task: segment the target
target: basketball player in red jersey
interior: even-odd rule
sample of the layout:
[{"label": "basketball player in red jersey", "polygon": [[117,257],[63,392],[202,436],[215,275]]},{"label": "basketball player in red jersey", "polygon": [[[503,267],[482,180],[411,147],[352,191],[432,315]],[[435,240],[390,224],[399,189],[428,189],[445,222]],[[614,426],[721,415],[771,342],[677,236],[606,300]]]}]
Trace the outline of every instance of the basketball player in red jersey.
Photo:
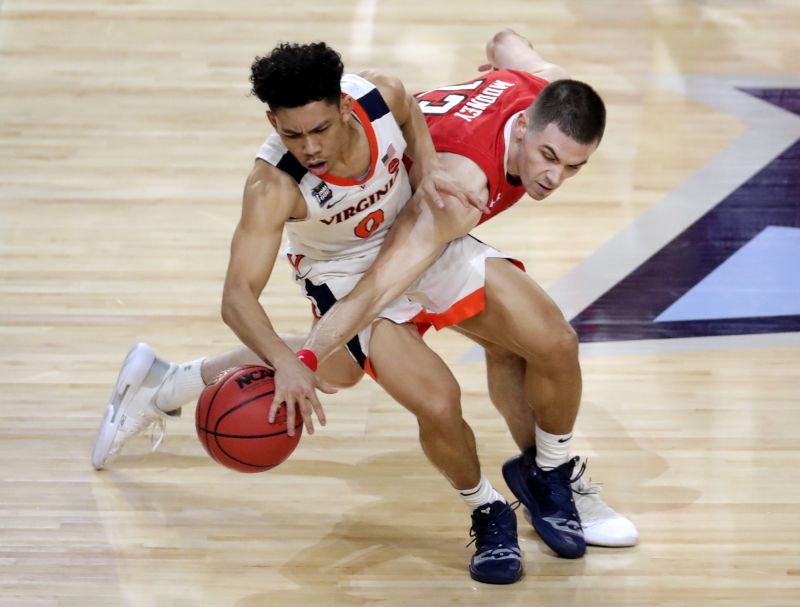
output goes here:
[{"label": "basketball player in red jersey", "polygon": [[[353,291],[330,310],[314,328],[304,347],[322,359],[416,280],[449,241],[516,203],[526,193],[536,200],[542,200],[579,171],[599,143],[602,130],[582,134],[576,116],[597,115],[603,108],[591,108],[592,94],[586,95],[585,85],[569,80],[563,69],[543,61],[524,39],[509,30],[497,34],[486,48],[492,66],[504,68],[462,84],[443,87],[417,96],[445,169],[481,200],[482,214],[455,204],[442,211],[412,200],[396,222],[378,258]],[[528,344],[497,340],[504,327],[488,334],[479,324],[480,315],[452,327],[483,345],[486,351],[490,398],[504,416],[522,455],[504,465],[504,477],[516,495],[530,510],[538,489],[529,477],[549,471],[571,469],[567,460],[571,430],[560,435],[543,428],[565,427],[565,411],[576,415],[581,389],[576,336],[552,300],[524,274],[511,272],[496,260],[488,260],[486,283],[486,306],[503,306],[503,300],[515,296],[509,284],[523,284],[528,304],[526,313],[537,337]],[[580,479],[572,485],[588,542],[601,545],[624,546],[635,544],[639,537],[632,523],[609,509],[597,495],[597,488]],[[549,517],[540,510],[532,513],[535,527],[556,552],[563,553],[558,540],[550,544],[547,518],[565,519],[563,515]],[[579,551],[565,547],[569,557]],[[508,319],[513,327],[522,319]],[[505,274],[498,280],[496,269]]]}]

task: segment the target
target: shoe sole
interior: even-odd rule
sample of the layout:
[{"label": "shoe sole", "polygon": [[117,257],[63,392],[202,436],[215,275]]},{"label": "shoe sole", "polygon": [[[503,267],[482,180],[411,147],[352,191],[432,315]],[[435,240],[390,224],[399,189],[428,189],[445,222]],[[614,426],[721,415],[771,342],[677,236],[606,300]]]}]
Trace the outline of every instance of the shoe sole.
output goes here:
[{"label": "shoe sole", "polygon": [[523,574],[522,567],[517,576],[512,579],[506,579],[500,580],[496,578],[490,578],[482,576],[474,571],[470,567],[470,577],[474,580],[482,583],[496,585],[506,585],[514,583],[520,580]]},{"label": "shoe sole", "polygon": [[[584,526],[584,539],[586,544],[599,547],[614,548],[623,548],[636,546],[638,542],[638,537],[627,536],[616,538],[610,538],[602,539],[598,537],[594,537],[589,529]],[[523,516],[528,523],[533,525],[532,515],[526,506],[523,510]]]},{"label": "shoe sole", "polygon": [[552,542],[549,537],[551,529],[543,523],[539,522],[541,515],[534,499],[525,484],[521,468],[521,457],[516,457],[508,460],[502,467],[502,473],[505,481],[509,488],[515,496],[531,514],[532,524],[537,533],[547,546],[559,556],[563,558],[573,559],[582,557],[585,552],[585,544],[577,546],[574,550],[564,549],[564,546]]},{"label": "shoe sole", "polygon": [[[131,401],[131,397],[141,386],[154,366],[156,355],[148,345],[139,343],[129,351],[118,375],[117,380],[106,407],[105,413],[98,429],[92,452],[92,465],[97,470],[102,469],[107,462],[111,448],[118,432],[120,421],[127,406]],[[119,407],[113,407],[119,401]]]}]

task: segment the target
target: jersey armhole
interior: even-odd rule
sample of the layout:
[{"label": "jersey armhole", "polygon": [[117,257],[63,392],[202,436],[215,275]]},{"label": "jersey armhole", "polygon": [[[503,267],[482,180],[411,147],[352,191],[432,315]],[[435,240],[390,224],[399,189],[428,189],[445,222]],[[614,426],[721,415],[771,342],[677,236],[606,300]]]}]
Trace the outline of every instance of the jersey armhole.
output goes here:
[{"label": "jersey armhole", "polygon": [[[303,195],[302,190],[300,190],[299,193],[305,205],[306,209],[306,218],[298,218],[290,217],[286,223],[302,223],[307,221],[311,219],[312,214],[312,210],[310,201]],[[299,184],[298,187],[299,190]]]},{"label": "jersey armhole", "polygon": [[493,170],[495,163],[492,157],[463,142],[450,142],[444,143],[436,141],[435,143],[436,151],[440,153],[451,153],[463,156],[471,160],[479,166],[483,172],[487,180],[489,197],[496,186],[496,177]]}]

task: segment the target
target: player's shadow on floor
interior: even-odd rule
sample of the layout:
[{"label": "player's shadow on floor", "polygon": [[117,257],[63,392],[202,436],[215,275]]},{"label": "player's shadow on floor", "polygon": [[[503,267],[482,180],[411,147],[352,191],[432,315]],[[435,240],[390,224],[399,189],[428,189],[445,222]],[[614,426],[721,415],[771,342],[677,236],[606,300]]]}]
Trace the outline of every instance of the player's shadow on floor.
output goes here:
[{"label": "player's shadow on floor", "polygon": [[[376,455],[362,460],[344,478],[355,494],[375,496],[377,500],[348,510],[319,541],[297,553],[281,567],[281,573],[302,588],[318,585],[319,576],[337,579],[337,592],[351,599],[376,600],[386,597],[386,586],[376,590],[375,597],[370,594],[370,582],[378,579],[402,584],[405,590],[411,580],[458,580],[474,589],[491,587],[470,581],[467,566],[475,547],[470,544],[470,517],[466,507],[457,499],[447,482],[430,465],[418,449]],[[525,561],[527,575],[537,576],[540,559],[556,562],[571,575],[580,575],[585,564],[581,560],[569,561],[556,557],[538,538],[520,515],[519,522],[524,551],[528,552]],[[421,604],[425,603],[423,583],[419,590]],[[404,478],[403,470],[412,472]]]},{"label": "player's shadow on floor", "polygon": [[611,506],[627,515],[665,512],[687,508],[701,497],[701,491],[685,486],[661,483],[658,479],[670,470],[670,463],[668,459],[656,451],[642,447],[641,442],[629,434],[626,428],[609,409],[592,402],[586,402],[582,407],[578,428],[591,431],[580,434],[580,440],[587,444],[597,456],[589,456],[586,477],[603,483],[602,496]]},{"label": "player's shadow on floor", "polygon": [[[229,542],[252,542],[255,537],[300,531],[314,541],[275,563],[282,577],[297,588],[281,591],[284,604],[306,604],[303,599],[325,587],[334,595],[346,600],[377,601],[386,594],[374,585],[375,580],[405,584],[418,579],[469,580],[466,566],[473,549],[468,547],[469,514],[454,495],[446,480],[432,468],[418,448],[388,452],[376,442],[382,453],[351,463],[305,456],[291,458],[279,468],[262,475],[240,475],[223,470],[198,449],[193,436],[174,436],[162,451],[144,456],[133,455],[120,458],[97,489],[104,493],[111,492],[114,510],[124,501],[124,510],[141,513],[135,522],[147,525],[155,520],[186,535],[186,545],[191,545],[193,519],[189,521],[180,504],[193,504],[210,526],[218,525]],[[624,512],[647,512],[688,507],[700,493],[690,488],[659,486],[652,482],[670,467],[666,459],[642,447],[607,410],[595,409],[595,434],[584,439],[599,456],[588,472],[607,483],[606,497],[632,496],[623,501],[607,500]],[[571,561],[557,558],[539,539],[521,515],[518,519],[527,576],[580,575],[586,559]],[[369,501],[336,514],[326,514],[325,504],[336,499],[341,487],[342,480],[350,487],[349,502]],[[498,470],[507,454],[490,452],[483,459],[485,473],[508,496]],[[318,484],[318,517],[307,504],[288,509],[285,500],[297,486],[308,501]],[[590,548],[587,559],[598,553],[609,559],[635,558],[634,552]],[[244,596],[238,604],[242,606],[268,604],[269,591]],[[210,571],[226,564],[227,554],[211,552],[205,557]],[[273,503],[264,487],[281,486],[279,502]],[[319,533],[310,533],[298,524],[298,515],[310,525],[320,525]],[[330,445],[320,444],[335,453],[339,439],[329,439]],[[208,483],[220,483],[221,491],[207,492]],[[184,543],[179,536],[172,540],[178,550]],[[166,469],[168,477],[163,483],[160,474]]]}]

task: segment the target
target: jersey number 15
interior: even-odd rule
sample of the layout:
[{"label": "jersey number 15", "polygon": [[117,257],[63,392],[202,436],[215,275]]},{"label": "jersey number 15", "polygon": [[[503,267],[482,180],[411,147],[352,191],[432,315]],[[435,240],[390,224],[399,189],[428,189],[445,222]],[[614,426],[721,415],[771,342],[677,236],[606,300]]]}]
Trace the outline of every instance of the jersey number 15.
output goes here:
[{"label": "jersey number 15", "polygon": [[[427,97],[424,99],[420,99],[418,103],[423,113],[437,115],[445,114],[452,110],[470,97],[466,94],[458,94],[453,91],[473,91],[479,88],[485,81],[485,79],[479,79],[472,82],[463,84],[446,86],[437,88],[419,95],[419,97]],[[441,95],[441,99],[435,100],[430,99],[431,96],[438,96],[433,94],[439,91],[447,92],[448,94]]]}]

